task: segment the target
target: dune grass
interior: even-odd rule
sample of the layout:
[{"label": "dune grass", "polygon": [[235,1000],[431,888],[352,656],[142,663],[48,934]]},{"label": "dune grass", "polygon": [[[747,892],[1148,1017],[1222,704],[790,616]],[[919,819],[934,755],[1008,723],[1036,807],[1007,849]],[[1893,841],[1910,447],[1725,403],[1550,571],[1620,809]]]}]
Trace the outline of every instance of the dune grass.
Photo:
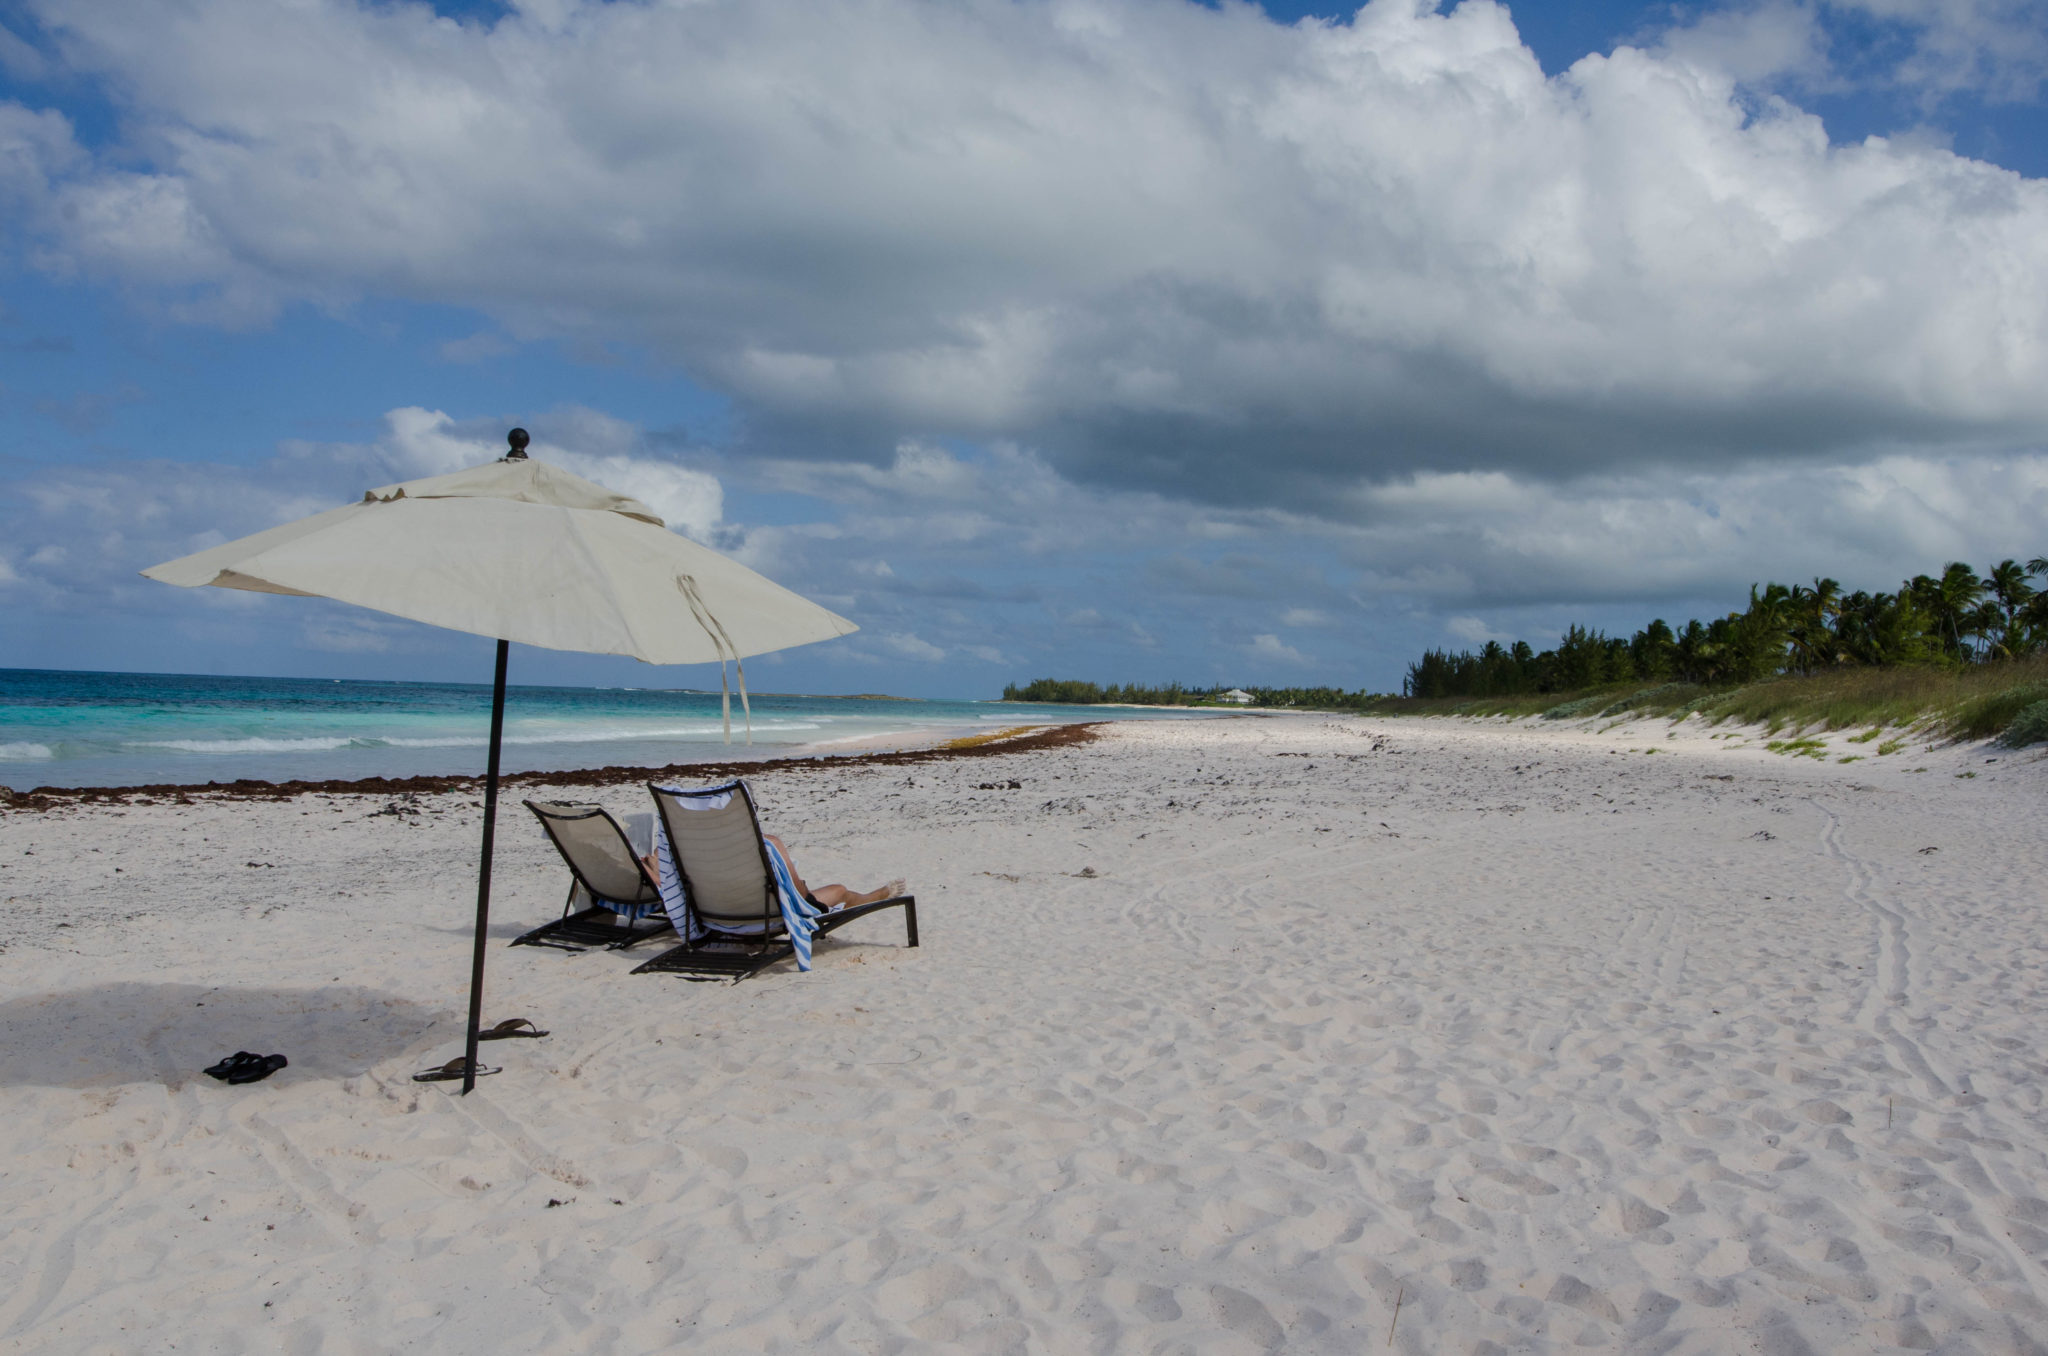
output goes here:
[{"label": "dune grass", "polygon": [[[2014,661],[1961,667],[1859,667],[1806,676],[1787,676],[1733,688],[1717,689],[1682,683],[1626,684],[1578,692],[1484,698],[1381,699],[1368,708],[1375,714],[1545,717],[1559,720],[1622,716],[1683,718],[1692,714],[1713,725],[1728,722],[1761,726],[1770,734],[1865,729],[1855,742],[1867,742],[1888,729],[1941,738],[1980,739],[2001,735],[2031,743],[2044,736],[2034,732],[2048,714],[2033,709],[2048,701],[2048,655]],[[1899,751],[1902,740],[1888,739],[1875,750],[1881,756]]]}]

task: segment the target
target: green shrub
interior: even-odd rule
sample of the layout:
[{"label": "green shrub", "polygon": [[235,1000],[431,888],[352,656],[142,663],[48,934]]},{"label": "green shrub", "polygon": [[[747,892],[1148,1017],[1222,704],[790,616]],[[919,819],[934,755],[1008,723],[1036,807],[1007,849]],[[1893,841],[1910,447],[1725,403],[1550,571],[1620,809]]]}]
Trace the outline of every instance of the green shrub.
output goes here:
[{"label": "green shrub", "polygon": [[1669,707],[1674,704],[1678,694],[1698,692],[1697,684],[1670,682],[1647,687],[1627,695],[1603,709],[1599,714],[1605,717],[1645,708]]},{"label": "green shrub", "polygon": [[1964,701],[1955,708],[1948,721],[1953,732],[1961,738],[1988,738],[2010,728],[2024,711],[2048,699],[2048,682],[2037,681],[2009,687]]},{"label": "green shrub", "polygon": [[2037,701],[2021,710],[2002,734],[2000,742],[2010,748],[2020,748],[2048,740],[2048,700]]},{"label": "green shrub", "polygon": [[1987,739],[2011,727],[2021,712],[2048,698],[2048,654],[1963,666],[1842,667],[1806,676],[1787,676],[1735,687],[1711,688],[1668,682],[1546,694],[1531,693],[1489,698],[1371,698],[1358,708],[1376,715],[1481,715],[1565,720],[1590,716],[1660,715],[1675,722],[1694,715],[1709,726],[1730,723],[1760,726],[1774,736],[1853,729],[1855,743],[1875,742],[1879,755],[1897,752],[1911,739]]}]

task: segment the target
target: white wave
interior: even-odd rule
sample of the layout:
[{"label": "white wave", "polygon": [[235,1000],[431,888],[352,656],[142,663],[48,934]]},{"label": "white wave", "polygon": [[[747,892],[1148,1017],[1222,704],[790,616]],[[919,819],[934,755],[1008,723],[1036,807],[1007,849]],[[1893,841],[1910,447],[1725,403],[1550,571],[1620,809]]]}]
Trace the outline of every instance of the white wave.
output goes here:
[{"label": "white wave", "polygon": [[[506,732],[502,741],[505,746],[541,745],[702,738],[721,735],[722,727],[715,722],[699,726],[669,727],[653,729],[598,729],[544,733]],[[447,736],[443,737],[401,737],[381,741],[397,748],[484,747],[488,741],[486,736]],[[756,721],[753,727],[756,733],[813,730],[821,727],[814,723]],[[735,716],[734,730],[743,729],[743,722]]]},{"label": "white wave", "polygon": [[128,746],[168,749],[186,752],[220,754],[263,752],[309,752],[330,751],[356,745],[364,742],[345,737],[286,739],[252,737],[240,739],[200,739],[131,741]]},{"label": "white wave", "polygon": [[[291,738],[246,737],[242,738],[129,741],[127,747],[160,749],[203,754],[294,753],[326,752],[347,748],[485,748],[488,736],[479,734],[408,737],[338,736]],[[642,729],[610,727],[534,732],[507,731],[502,740],[505,746],[544,745],[717,738],[722,732],[719,723],[710,723]],[[0,759],[48,758],[55,755],[44,745],[13,744],[0,746]],[[795,721],[755,721],[756,735],[819,729],[818,723]],[[734,729],[743,728],[736,716]]]},{"label": "white wave", "polygon": [[54,750],[48,745],[29,742],[0,743],[0,761],[23,761],[51,759],[55,757]]}]

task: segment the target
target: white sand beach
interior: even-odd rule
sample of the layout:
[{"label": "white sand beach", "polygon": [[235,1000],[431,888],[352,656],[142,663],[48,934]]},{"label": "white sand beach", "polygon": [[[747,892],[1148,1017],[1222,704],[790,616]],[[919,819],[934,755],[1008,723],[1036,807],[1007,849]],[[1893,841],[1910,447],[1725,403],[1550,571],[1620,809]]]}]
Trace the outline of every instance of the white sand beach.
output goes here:
[{"label": "white sand beach", "polygon": [[[899,767],[817,765],[758,777],[763,816],[814,883],[908,877],[920,903],[923,947],[906,950],[898,914],[862,920],[819,945],[817,966],[723,985],[627,974],[646,955],[493,949],[485,1018],[532,1017],[553,1035],[483,1047],[504,1070],[467,1098],[409,1075],[460,1052],[479,812],[472,794],[81,806],[0,814],[0,1135],[0,1350],[11,1352],[905,1352],[2048,1352],[2048,954],[2043,945],[2047,760],[1974,744],[1886,755],[1834,738],[1827,762],[1766,753],[1756,732],[1293,715],[1114,725],[1069,748]],[[515,795],[501,824],[495,935],[507,939],[558,911],[566,874]],[[236,1049],[285,1052],[292,1065],[266,1082],[229,1088],[198,1072]],[[564,793],[634,812],[644,790]]]}]

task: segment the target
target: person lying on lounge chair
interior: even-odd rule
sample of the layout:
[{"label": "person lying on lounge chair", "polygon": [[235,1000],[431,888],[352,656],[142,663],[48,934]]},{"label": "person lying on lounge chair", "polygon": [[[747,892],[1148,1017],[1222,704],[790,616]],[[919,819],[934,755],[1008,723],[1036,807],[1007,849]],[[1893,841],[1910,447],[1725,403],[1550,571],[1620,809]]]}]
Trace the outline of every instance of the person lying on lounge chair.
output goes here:
[{"label": "person lying on lounge chair", "polygon": [[[899,877],[872,891],[857,892],[842,884],[832,884],[810,887],[803,878],[792,853],[778,836],[763,833],[763,837],[780,853],[794,883],[799,892],[829,912],[901,896],[907,892],[906,882]],[[651,876],[659,876],[659,868],[656,856],[649,854],[642,858]]]}]

